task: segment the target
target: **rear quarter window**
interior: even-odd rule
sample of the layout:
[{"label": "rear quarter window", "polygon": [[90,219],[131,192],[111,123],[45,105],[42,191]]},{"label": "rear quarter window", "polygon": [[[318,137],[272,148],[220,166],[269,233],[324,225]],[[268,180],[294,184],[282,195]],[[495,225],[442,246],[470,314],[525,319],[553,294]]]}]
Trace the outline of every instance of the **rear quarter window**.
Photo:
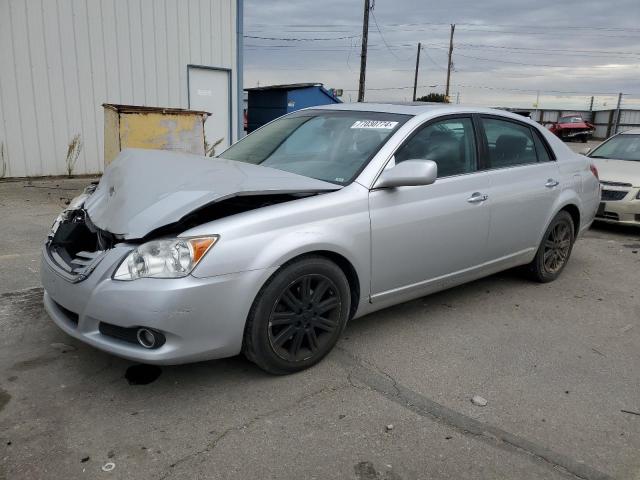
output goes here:
[{"label": "rear quarter window", "polygon": [[555,156],[551,148],[543,137],[541,133],[534,128],[532,128],[533,132],[534,141],[538,162],[546,162],[555,160]]}]

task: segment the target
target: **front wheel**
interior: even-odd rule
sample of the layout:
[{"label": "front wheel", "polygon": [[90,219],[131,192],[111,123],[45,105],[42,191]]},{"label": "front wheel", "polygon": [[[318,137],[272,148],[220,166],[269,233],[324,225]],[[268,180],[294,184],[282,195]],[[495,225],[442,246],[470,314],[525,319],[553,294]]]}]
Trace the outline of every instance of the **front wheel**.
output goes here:
[{"label": "front wheel", "polygon": [[570,256],[575,238],[574,225],[571,215],[565,211],[561,211],[554,218],[546,231],[540,246],[534,259],[528,266],[528,271],[533,279],[542,283],[550,282],[556,279],[565,267]]},{"label": "front wheel", "polygon": [[318,362],[333,348],[345,326],[350,312],[350,290],[348,281],[342,270],[334,263],[324,257],[308,256],[286,265],[269,280],[255,299],[248,317],[245,329],[243,352],[246,357],[268,372],[276,374],[288,374],[308,368]]}]

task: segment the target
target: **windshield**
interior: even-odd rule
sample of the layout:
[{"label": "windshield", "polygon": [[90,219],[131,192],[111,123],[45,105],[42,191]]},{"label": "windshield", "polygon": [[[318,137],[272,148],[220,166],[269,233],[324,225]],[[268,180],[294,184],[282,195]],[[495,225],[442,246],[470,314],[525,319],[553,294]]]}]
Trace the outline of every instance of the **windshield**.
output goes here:
[{"label": "windshield", "polygon": [[561,117],[558,122],[559,123],[581,123],[584,121],[581,117],[577,116],[571,116],[567,117]]},{"label": "windshield", "polygon": [[378,112],[309,110],[297,112],[278,119],[249,135],[222,153],[221,158],[266,166],[337,184],[345,185],[351,182],[361,171],[384,143],[411,116]]},{"label": "windshield", "polygon": [[590,157],[595,158],[604,158],[633,161],[640,161],[640,134],[622,134],[613,137],[598,147],[591,153]]}]

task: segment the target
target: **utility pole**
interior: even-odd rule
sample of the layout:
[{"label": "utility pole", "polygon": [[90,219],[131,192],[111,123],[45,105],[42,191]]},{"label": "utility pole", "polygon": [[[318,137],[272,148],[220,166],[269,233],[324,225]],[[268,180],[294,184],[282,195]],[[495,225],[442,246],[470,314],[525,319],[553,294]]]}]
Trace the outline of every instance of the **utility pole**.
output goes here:
[{"label": "utility pole", "polygon": [[360,72],[358,94],[358,102],[364,102],[365,88],[366,62],[367,58],[368,31],[369,23],[370,0],[364,0],[364,11],[363,26],[361,44],[361,57]]},{"label": "utility pole", "polygon": [[418,79],[418,75],[420,56],[421,47],[421,43],[420,42],[418,43],[416,60],[415,75],[414,79],[413,98],[414,103],[416,100],[417,83]]},{"label": "utility pole", "polygon": [[455,24],[451,24],[450,39],[449,51],[448,58],[448,65],[447,74],[446,89],[445,96],[448,100],[449,95],[450,85],[450,79],[452,64],[453,41],[453,39],[455,28]]},{"label": "utility pole", "polygon": [[616,134],[618,129],[620,120],[621,112],[620,110],[622,101],[623,93],[619,93],[618,97],[616,110],[615,115],[615,121],[613,126],[613,130],[612,134]]},{"label": "utility pole", "polygon": [[594,96],[591,96],[590,100],[590,104],[589,111],[593,111],[594,100]]}]

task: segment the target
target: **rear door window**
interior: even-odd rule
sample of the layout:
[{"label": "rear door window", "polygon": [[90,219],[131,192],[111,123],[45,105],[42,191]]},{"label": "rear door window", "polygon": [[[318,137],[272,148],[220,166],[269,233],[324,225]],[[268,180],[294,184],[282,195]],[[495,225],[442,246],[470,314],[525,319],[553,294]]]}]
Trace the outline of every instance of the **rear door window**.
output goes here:
[{"label": "rear door window", "polygon": [[518,123],[505,120],[501,120],[493,118],[482,118],[489,157],[489,168],[505,168],[520,165],[535,163],[538,161],[532,133],[529,127]]}]

